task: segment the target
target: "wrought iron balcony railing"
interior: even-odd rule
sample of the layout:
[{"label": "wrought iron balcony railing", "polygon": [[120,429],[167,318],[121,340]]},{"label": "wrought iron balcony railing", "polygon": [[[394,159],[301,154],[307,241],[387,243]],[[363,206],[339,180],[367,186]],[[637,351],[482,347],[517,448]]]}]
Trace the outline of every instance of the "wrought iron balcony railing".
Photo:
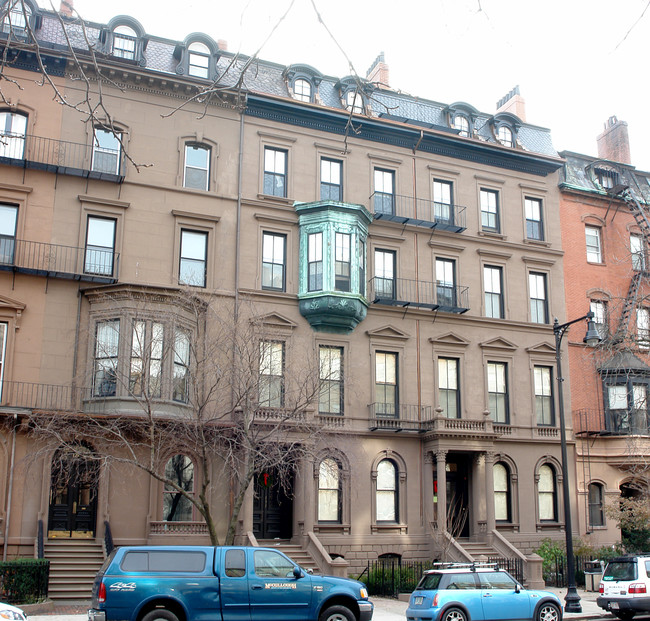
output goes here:
[{"label": "wrought iron balcony railing", "polygon": [[61,174],[111,181],[120,183],[124,180],[123,163],[119,150],[95,147],[93,145],[76,143],[31,135],[2,132],[0,136],[0,164],[40,170]]},{"label": "wrought iron balcony railing", "polygon": [[93,247],[82,248],[16,239],[10,236],[0,235],[0,270],[11,271],[49,277],[104,283],[112,283],[117,282],[119,269],[119,254],[109,249]]},{"label": "wrought iron balcony railing", "polygon": [[406,404],[397,404],[376,402],[369,405],[369,427],[371,431],[380,430],[391,430],[396,432],[403,431],[414,431],[421,432],[425,431],[432,419],[432,410],[431,406],[422,406]]},{"label": "wrought iron balcony railing", "polygon": [[461,314],[469,310],[468,299],[468,287],[454,285],[438,282],[429,282],[409,279],[374,277],[369,282],[368,298],[374,303],[396,306],[410,306],[426,308]]},{"label": "wrought iron balcony railing", "polygon": [[573,412],[574,428],[575,433],[594,435],[650,435],[650,413],[646,407],[639,408],[606,410],[592,409],[581,409]]},{"label": "wrought iron balcony railing", "polygon": [[433,200],[379,192],[374,192],[370,197],[372,213],[376,219],[388,220],[404,224],[408,224],[460,233],[466,229],[466,208],[462,206],[432,201]]}]

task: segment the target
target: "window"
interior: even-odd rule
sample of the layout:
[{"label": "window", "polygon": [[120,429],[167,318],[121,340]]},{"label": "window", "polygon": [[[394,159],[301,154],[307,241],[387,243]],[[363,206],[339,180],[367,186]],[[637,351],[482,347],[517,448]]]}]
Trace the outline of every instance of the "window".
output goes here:
[{"label": "window", "polygon": [[264,147],[264,175],[263,190],[264,194],[272,196],[287,197],[287,153],[286,151],[268,147]]},{"label": "window", "polygon": [[502,282],[502,268],[497,266],[489,266],[484,266],[485,316],[493,318],[504,318],[504,313]]},{"label": "window", "polygon": [[600,228],[587,226],[585,227],[587,262],[602,263],[602,258]]},{"label": "window", "polygon": [[161,383],[164,329],[162,324],[157,322],[149,322],[136,319],[133,323],[130,367],[129,390],[131,395],[140,396],[144,394],[155,398],[161,396]]},{"label": "window", "polygon": [[397,466],[392,460],[384,459],[377,465],[376,498],[376,514],[377,522],[390,522],[394,523],[398,522],[398,489],[397,484],[398,478]]},{"label": "window", "polygon": [[112,52],[113,56],[132,60],[135,59],[137,36],[136,32],[130,27],[125,25],[121,25],[114,29],[112,41]]},{"label": "window", "polygon": [[192,521],[193,513],[193,506],[190,500],[174,486],[177,486],[188,494],[193,495],[194,491],[194,466],[191,459],[187,456],[178,454],[171,458],[165,466],[165,480],[163,498],[163,519],[170,522],[187,521]]},{"label": "window", "polygon": [[590,300],[590,311],[594,313],[594,319],[595,326],[601,339],[605,340],[608,335],[608,326],[607,303],[601,300]]},{"label": "window", "polygon": [[386,352],[376,352],[375,359],[375,415],[384,416],[394,418],[398,418],[398,395],[397,372],[397,354]]},{"label": "window", "polygon": [[396,255],[395,251],[380,250],[376,249],[374,254],[375,284],[375,292],[378,297],[391,299],[395,299],[395,277]]},{"label": "window", "polygon": [[646,262],[645,255],[645,251],[643,237],[639,235],[633,234],[630,237],[630,249],[632,262],[632,266],[635,271],[644,271]]},{"label": "window", "polygon": [[498,139],[501,144],[508,147],[514,147],[513,133],[511,128],[502,124],[498,129]]},{"label": "window", "polygon": [[647,308],[637,308],[637,339],[639,348],[646,350],[650,348],[650,310]]},{"label": "window", "polygon": [[287,576],[293,576],[294,566],[285,556],[274,550],[254,550],[254,570],[257,577],[262,578],[278,578],[286,582]]},{"label": "window", "polygon": [[260,371],[259,404],[262,407],[283,407],[284,403],[284,343],[275,341],[260,341]]},{"label": "window", "polygon": [[0,322],[0,399],[2,398],[4,375],[6,355],[7,338],[8,328],[8,324],[5,322]]},{"label": "window", "polygon": [[342,201],[342,162],[325,158],[321,158],[320,200]]},{"label": "window", "polygon": [[510,479],[510,472],[508,466],[502,462],[496,462],[493,467],[494,494],[495,516],[495,520],[503,522],[511,522],[511,517]]},{"label": "window", "polygon": [[319,412],[323,414],[334,414],[338,415],[343,414],[343,349],[339,347],[327,346],[319,346],[319,367],[320,379],[319,402]]},{"label": "window", "polygon": [[14,261],[16,238],[18,207],[13,205],[0,204],[0,263],[5,264],[12,264]]},{"label": "window", "polygon": [[23,3],[19,0],[15,0],[6,4],[2,12],[6,12],[2,24],[2,32],[23,36],[26,34],[27,26],[27,21],[31,16],[31,9],[25,2],[23,11]]},{"label": "window", "polygon": [[180,329],[175,332],[174,345],[173,378],[173,400],[183,403],[187,403],[189,399],[190,359],[190,338],[188,333]]},{"label": "window", "polygon": [[358,259],[359,281],[359,293],[364,296],[366,295],[366,244],[364,240],[359,240],[358,247]]},{"label": "window", "polygon": [[362,95],[355,89],[350,89],[352,90],[347,91],[345,98],[346,104],[346,109],[354,113],[362,114],[364,111],[364,103]]},{"label": "window", "polygon": [[209,75],[210,50],[207,45],[197,41],[195,41],[188,46],[188,74],[191,76],[208,79]]},{"label": "window", "polygon": [[543,241],[544,237],[542,214],[542,201],[539,199],[525,197],[525,204],[526,232],[527,239]]},{"label": "window", "polygon": [[443,411],[443,415],[448,418],[460,418],[460,399],[458,369],[458,360],[453,358],[438,358],[438,384],[439,404]]},{"label": "window", "polygon": [[535,323],[548,323],[548,308],[546,292],[546,274],[530,272],[529,276],[530,302],[531,321]]},{"label": "window", "polygon": [[433,183],[434,205],[434,217],[435,221],[444,223],[451,224],[453,220],[452,191],[452,183],[438,180],[434,180]]},{"label": "window", "polygon": [[207,233],[182,229],[181,234],[180,256],[179,269],[179,284],[201,287],[206,287],[207,247]]},{"label": "window", "polygon": [[349,292],[351,288],[351,235],[342,233],[336,232],[335,237],[335,290],[345,292]]},{"label": "window", "polygon": [[19,159],[23,159],[24,155],[25,140],[27,123],[27,116],[20,114],[5,111],[0,113],[0,157]]},{"label": "window", "polygon": [[498,192],[493,190],[480,189],[480,200],[482,229],[490,231],[499,232]]},{"label": "window", "polygon": [[263,232],[262,255],[262,289],[268,290],[285,291],[285,272],[286,250],[286,235],[267,232]]},{"label": "window", "polygon": [[590,483],[588,487],[588,498],[589,520],[589,525],[592,527],[601,527],[605,525],[604,516],[604,493],[603,486],[598,483]]},{"label": "window", "polygon": [[606,430],[616,433],[647,434],[650,427],[650,416],[648,406],[648,390],[649,380],[641,377],[613,377],[605,380],[606,396]]},{"label": "window", "polygon": [[507,364],[500,362],[487,362],[488,406],[492,420],[497,423],[508,424],[509,420],[508,392],[507,381]]},{"label": "window", "polygon": [[603,189],[609,189],[614,187],[618,182],[618,174],[616,171],[607,169],[600,168],[596,168],[594,171],[597,182]]},{"label": "window", "polygon": [[305,102],[312,102],[312,86],[310,82],[304,79],[296,79],[293,86],[294,98],[300,101]]},{"label": "window", "polygon": [[554,425],[554,407],[552,385],[552,375],[550,367],[542,366],[534,366],[534,387],[536,416],[538,425]]},{"label": "window", "polygon": [[241,578],[246,576],[246,558],[245,551],[241,549],[230,549],[226,551],[224,567],[226,576],[233,578]]},{"label": "window", "polygon": [[340,467],[336,460],[332,458],[327,458],[322,460],[319,467],[318,488],[318,522],[324,522],[341,523],[341,484]]},{"label": "window", "polygon": [[184,179],[183,183],[184,187],[189,188],[209,191],[210,161],[210,148],[202,145],[194,144],[187,144],[185,147],[185,156]]},{"label": "window", "polygon": [[117,372],[120,324],[119,319],[100,322],[96,325],[94,366],[93,387],[93,396],[98,397],[116,396]]},{"label": "window", "polygon": [[459,131],[459,135],[465,137],[470,137],[470,124],[468,119],[465,115],[457,114],[453,118],[453,127]]},{"label": "window", "polygon": [[88,216],[87,224],[84,272],[88,274],[92,274],[109,276],[113,275],[116,224],[116,219],[105,218],[92,216]]},{"label": "window", "polygon": [[395,175],[394,171],[374,168],[374,212],[387,215],[393,215],[395,211]]},{"label": "window", "polygon": [[439,306],[451,308],[456,307],[455,269],[455,261],[447,259],[436,259],[436,290],[437,302]]},{"label": "window", "polygon": [[321,291],[323,288],[323,246],[322,242],[323,234],[320,232],[308,234],[308,291]]},{"label": "window", "polygon": [[538,503],[539,517],[540,521],[557,521],[556,477],[554,469],[549,464],[544,464],[539,468],[538,477]]},{"label": "window", "polygon": [[121,134],[112,131],[108,129],[99,128],[95,128],[93,140],[92,163],[91,167],[93,171],[101,173],[114,174],[119,174],[120,168],[121,142]]}]

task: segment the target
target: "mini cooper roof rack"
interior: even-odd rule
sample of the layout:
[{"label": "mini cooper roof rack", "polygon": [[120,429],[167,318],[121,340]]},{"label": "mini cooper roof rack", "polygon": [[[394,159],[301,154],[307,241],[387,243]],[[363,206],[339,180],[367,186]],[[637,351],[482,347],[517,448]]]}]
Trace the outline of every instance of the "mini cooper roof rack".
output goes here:
[{"label": "mini cooper roof rack", "polygon": [[432,564],[434,569],[469,569],[472,571],[476,571],[476,569],[490,569],[499,570],[499,564],[492,562],[469,562],[465,563],[455,562],[437,562]]}]

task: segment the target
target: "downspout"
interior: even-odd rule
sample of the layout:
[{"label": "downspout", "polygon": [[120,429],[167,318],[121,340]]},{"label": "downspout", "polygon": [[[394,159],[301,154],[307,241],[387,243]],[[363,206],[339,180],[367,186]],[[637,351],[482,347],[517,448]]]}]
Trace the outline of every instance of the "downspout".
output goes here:
[{"label": "downspout", "polygon": [[236,235],[235,258],[235,306],[234,310],[235,326],[238,318],[239,306],[240,257],[240,248],[242,195],[243,173],[243,156],[244,134],[244,122],[245,116],[244,111],[246,107],[247,97],[247,93],[244,100],[244,104],[240,112],[239,154],[238,169],[237,209],[236,220]]},{"label": "downspout", "polygon": [[12,443],[10,463],[9,482],[7,501],[6,519],[4,533],[3,562],[7,560],[7,554],[9,530],[9,526],[11,514],[12,496],[15,462],[16,433],[17,425],[17,415],[14,413],[14,422],[12,434]]}]

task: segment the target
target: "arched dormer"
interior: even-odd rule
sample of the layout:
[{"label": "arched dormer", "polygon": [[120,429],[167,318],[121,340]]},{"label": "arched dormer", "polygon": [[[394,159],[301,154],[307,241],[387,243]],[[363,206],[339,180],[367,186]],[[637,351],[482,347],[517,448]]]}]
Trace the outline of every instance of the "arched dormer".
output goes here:
[{"label": "arched dormer", "polygon": [[174,57],[178,60],[178,64],[176,68],[176,73],[198,78],[212,80],[216,79],[217,73],[216,65],[220,55],[218,45],[212,38],[205,34],[196,32],[189,35],[182,44],[176,46],[174,53]]},{"label": "arched dormer", "polygon": [[317,70],[309,65],[303,64],[294,64],[287,67],[283,72],[283,76],[287,84],[290,96],[294,99],[305,102],[313,103],[317,101],[318,97],[318,88],[322,80],[322,74]]},{"label": "arched dormer", "polygon": [[6,0],[0,4],[0,15],[2,15],[2,24],[0,30],[0,36],[4,38],[10,36],[15,39],[26,40],[28,36],[29,29],[35,31],[40,28],[42,20],[41,12],[36,2],[32,0],[24,0],[24,10],[22,0]]},{"label": "arched dormer", "polygon": [[367,114],[369,111],[369,99],[375,88],[372,84],[365,80],[355,76],[347,76],[339,80],[335,86],[338,89],[342,105],[346,110],[358,114]]},{"label": "arched dormer", "polygon": [[467,137],[474,137],[475,123],[479,113],[477,109],[470,105],[464,102],[456,102],[446,107],[444,111],[447,115],[447,120],[449,127],[458,130],[460,136]]},{"label": "arched dormer", "polygon": [[488,122],[492,129],[495,139],[504,146],[511,147],[517,147],[518,132],[522,124],[520,119],[516,116],[510,113],[505,112],[494,115]]},{"label": "arched dormer", "polygon": [[106,28],[103,29],[100,34],[100,41],[102,45],[102,50],[108,55],[121,60],[131,61],[141,66],[146,66],[146,61],[144,54],[148,42],[142,25],[135,19],[126,15],[120,15],[110,20]]}]

